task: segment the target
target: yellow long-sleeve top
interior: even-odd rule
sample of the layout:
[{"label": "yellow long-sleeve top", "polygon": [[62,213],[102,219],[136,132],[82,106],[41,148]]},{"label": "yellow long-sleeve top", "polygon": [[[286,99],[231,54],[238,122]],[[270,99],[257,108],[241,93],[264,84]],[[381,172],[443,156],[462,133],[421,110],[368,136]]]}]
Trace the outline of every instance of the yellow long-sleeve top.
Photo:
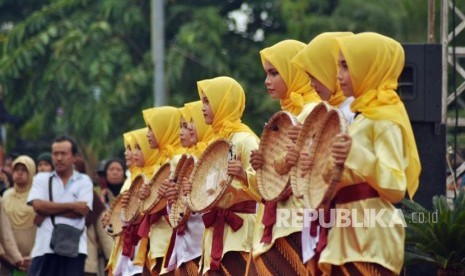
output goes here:
[{"label": "yellow long-sleeve top", "polygon": [[[113,271],[114,272],[119,262],[123,248],[123,234],[114,238],[113,248],[112,249],[109,260],[107,264],[106,269],[109,275],[113,275]],[[145,179],[149,180],[154,173],[160,166],[155,165],[153,169],[147,168],[144,171],[142,168],[134,167],[131,170],[131,177],[126,178],[125,182],[124,182],[122,187],[120,193],[122,193],[129,190],[132,184],[136,177],[143,174]],[[136,252],[136,256],[133,262],[138,264],[136,265],[142,266],[144,261],[143,251],[146,247],[145,246],[141,249],[139,246],[139,252]]]},{"label": "yellow long-sleeve top", "polygon": [[[135,254],[134,263],[141,266],[144,265],[146,255],[147,255],[151,270],[157,263],[156,259],[160,257],[164,257],[165,252],[168,245],[172,230],[171,227],[165,218],[162,218],[150,226],[149,239],[145,238],[141,239],[139,249]],[[122,242],[122,236],[118,236],[115,240],[115,245],[113,249],[107,269],[109,272],[113,270],[118,258],[121,254],[123,245]],[[151,169],[146,169],[144,174],[146,179],[148,180],[152,179],[155,174],[164,162],[156,163]],[[123,192],[129,189],[132,181],[126,181],[123,185],[121,192]],[[150,243],[150,248],[147,254],[147,243]]]},{"label": "yellow long-sleeve top", "polygon": [[[151,225],[149,237],[150,248],[148,254],[149,262],[152,270],[157,263],[156,259],[161,257],[164,258],[168,247],[172,232],[172,228],[166,218],[163,217]],[[169,162],[172,171],[174,170],[182,155],[183,154],[178,154],[174,156],[170,160],[166,160],[166,162]],[[155,169],[154,172],[157,172],[158,170],[163,164],[159,164]],[[166,272],[166,269],[162,267],[161,273]]]},{"label": "yellow long-sleeve top", "polygon": [[[336,204],[336,208],[343,208],[355,213],[350,216],[356,222],[346,227],[334,227],[330,230],[326,248],[322,251],[319,262],[320,269],[328,272],[328,264],[339,265],[348,262],[371,262],[379,264],[398,274],[401,270],[403,264],[405,232],[402,223],[395,219],[401,216],[392,204],[398,202],[404,198],[407,186],[405,170],[408,164],[407,153],[402,137],[401,129],[394,122],[383,120],[371,120],[360,114],[349,128],[349,133],[352,138],[352,146],[345,164],[343,176],[337,188],[340,188],[362,182],[366,182],[377,191],[380,197],[372,198],[341,204]],[[383,212],[379,219],[385,223],[363,223],[366,218],[366,210],[370,210],[370,216]],[[364,227],[354,227],[358,222],[359,226],[362,221]]]},{"label": "yellow long-sleeve top", "polygon": [[[262,222],[265,208],[263,204],[260,204],[257,211],[256,224],[253,239],[253,256],[256,257],[268,251],[273,245],[276,239],[290,235],[290,234],[302,231],[302,225],[297,224],[293,225],[287,221],[281,225],[277,223],[273,226],[272,233],[272,238],[271,242],[267,244],[261,242],[265,227]],[[278,202],[277,209],[279,214],[279,210],[303,210],[304,206],[302,198],[298,198],[292,194],[291,194],[287,200]],[[300,113],[296,117],[299,122],[303,123],[309,114],[318,103],[319,102],[312,102],[305,105]],[[303,211],[296,211],[291,214],[296,217],[297,221],[303,221]],[[256,182],[248,182],[253,184],[253,186],[249,185],[249,189],[255,194],[259,194]]]},{"label": "yellow long-sleeve top", "polygon": [[[151,225],[149,236],[149,240],[150,248],[148,254],[149,261],[150,263],[151,269],[157,264],[156,259],[161,257],[163,258],[167,249],[172,232],[172,229],[165,217],[161,217],[158,221]],[[154,172],[158,171],[162,164],[157,166],[154,170]],[[164,271],[162,268],[162,272]]]},{"label": "yellow long-sleeve top", "polygon": [[[235,178],[215,207],[226,209],[238,203],[246,201],[255,200],[253,196],[244,188],[250,183],[255,183],[255,172],[250,164],[250,154],[252,150],[258,149],[259,139],[254,135],[247,132],[235,132],[228,139],[235,145],[237,157],[241,159],[242,165],[247,175],[247,183],[242,183]],[[226,222],[224,229],[223,242],[224,242],[222,256],[231,251],[235,251],[250,252],[252,248],[253,231],[256,219],[256,214],[251,214],[235,213],[243,219],[243,226],[235,232]],[[199,268],[203,267],[202,275],[210,269],[212,245],[213,239],[213,227],[209,227],[204,230],[202,255]]]},{"label": "yellow long-sleeve top", "polygon": [[[122,249],[122,237],[121,235],[116,237],[112,240],[114,241],[111,253],[106,268],[105,268],[108,274],[109,275],[113,275],[113,273],[116,267],[118,260],[118,259],[121,255]],[[120,192],[121,193],[128,191],[136,175],[133,173],[131,173],[131,177],[126,178],[125,182],[124,182]]]}]

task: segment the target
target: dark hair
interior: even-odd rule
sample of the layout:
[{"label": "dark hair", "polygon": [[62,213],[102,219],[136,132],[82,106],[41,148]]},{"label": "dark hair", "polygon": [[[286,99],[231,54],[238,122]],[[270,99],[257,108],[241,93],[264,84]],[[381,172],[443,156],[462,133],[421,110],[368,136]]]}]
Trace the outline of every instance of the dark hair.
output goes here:
[{"label": "dark hair", "polygon": [[120,158],[115,157],[107,160],[105,165],[104,168],[103,174],[105,178],[107,177],[106,172],[109,167],[111,164],[116,162],[120,164],[122,166],[124,174],[126,171],[127,170],[125,161],[124,161]]},{"label": "dark hair", "polygon": [[104,175],[106,168],[107,163],[107,159],[104,159],[100,161],[97,167],[97,170],[96,171],[99,176],[104,176]]},{"label": "dark hair", "polygon": [[45,161],[51,165],[53,166],[52,162],[52,158],[51,153],[47,152],[44,152],[40,154],[37,158],[36,162],[39,163],[41,161]]},{"label": "dark hair", "polygon": [[72,154],[75,155],[78,153],[78,149],[76,141],[71,137],[66,135],[62,135],[54,139],[53,143],[57,143],[66,141],[70,142],[72,147],[71,148]]},{"label": "dark hair", "polygon": [[85,161],[82,156],[78,155],[77,154],[74,164],[74,166],[77,171],[84,174],[86,173],[86,166]]}]

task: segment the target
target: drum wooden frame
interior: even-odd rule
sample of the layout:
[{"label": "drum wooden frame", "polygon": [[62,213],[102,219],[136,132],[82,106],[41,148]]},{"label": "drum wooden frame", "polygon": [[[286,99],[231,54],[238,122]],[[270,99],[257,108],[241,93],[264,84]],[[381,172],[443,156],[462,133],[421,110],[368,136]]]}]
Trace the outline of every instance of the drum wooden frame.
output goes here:
[{"label": "drum wooden frame", "polygon": [[[171,172],[171,168],[169,163],[164,163],[157,171],[153,176],[149,182],[150,195],[142,202],[142,206],[141,211],[142,213],[153,212],[166,206],[166,200],[159,195],[158,191],[161,185],[162,186],[164,181],[170,177]],[[157,210],[153,210],[156,208]]]},{"label": "drum wooden frame", "polygon": [[[322,102],[315,106],[306,118],[300,131],[296,143],[296,148],[300,156],[301,153],[305,153],[309,154],[310,159],[313,160],[314,155],[311,145],[315,141],[317,134],[318,136],[322,129],[323,120],[331,108],[329,105],[324,102]],[[291,186],[293,194],[298,198],[302,198],[303,196],[302,186],[305,181],[308,181],[308,176],[303,176],[302,163],[300,158],[299,158],[296,165],[292,167],[291,174]]]},{"label": "drum wooden frame", "polygon": [[289,187],[290,171],[292,169],[286,166],[285,157],[288,151],[287,146],[295,143],[292,140],[289,136],[289,129],[297,125],[297,120],[291,113],[284,111],[279,111],[273,114],[265,125],[260,140],[259,149],[264,158],[264,163],[261,168],[256,171],[256,179],[259,192],[263,199],[270,201],[279,200]]},{"label": "drum wooden frame", "polygon": [[191,212],[190,208],[188,206],[187,202],[185,201],[183,193],[182,180],[185,177],[189,178],[194,169],[195,163],[195,158],[192,156],[188,156],[185,160],[182,165],[182,167],[179,172],[176,178],[176,185],[178,189],[178,195],[176,201],[171,205],[170,211],[168,215],[169,221],[171,226],[176,229],[181,226],[185,224],[190,216]]},{"label": "drum wooden frame", "polygon": [[[223,139],[218,139],[210,144],[205,150],[195,165],[189,181],[192,183],[192,190],[186,199],[190,209],[195,212],[206,212],[214,208],[228,187],[231,183],[233,178],[227,174],[228,161],[235,157],[234,145],[229,140]],[[213,192],[209,195],[207,191],[207,177],[211,177],[213,174],[217,174],[217,176],[221,178]]]},{"label": "drum wooden frame", "polygon": [[312,168],[308,176],[308,181],[304,182],[303,196],[305,207],[314,209],[321,208],[327,208],[334,196],[336,186],[340,179],[343,170],[343,166],[335,165],[331,153],[331,149],[338,133],[347,133],[348,125],[342,113],[337,109],[333,109],[328,112],[323,121],[321,131],[312,145],[312,152],[314,152],[314,156],[312,164]]},{"label": "drum wooden frame", "polygon": [[108,224],[105,228],[107,234],[113,237],[119,236],[123,231],[123,222],[121,218],[122,212],[122,204],[121,199],[122,201],[123,194],[119,194],[113,201],[108,211],[108,213],[109,219]]},{"label": "drum wooden frame", "polygon": [[188,158],[188,154],[182,154],[178,161],[174,170],[173,171],[172,169],[173,173],[170,177],[170,180],[176,183],[179,176],[179,174],[183,168],[184,165]]},{"label": "drum wooden frame", "polygon": [[138,218],[141,213],[141,202],[139,198],[138,193],[143,184],[147,182],[145,176],[142,174],[138,174],[133,180],[128,191],[129,191],[129,200],[126,208],[122,208],[122,220],[124,224],[130,224]]}]

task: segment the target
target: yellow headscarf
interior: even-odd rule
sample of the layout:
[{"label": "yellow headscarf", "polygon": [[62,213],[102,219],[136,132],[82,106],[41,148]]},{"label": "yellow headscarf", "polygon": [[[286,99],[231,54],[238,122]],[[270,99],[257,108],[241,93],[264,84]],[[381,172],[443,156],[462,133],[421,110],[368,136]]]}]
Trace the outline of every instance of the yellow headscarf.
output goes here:
[{"label": "yellow headscarf", "polygon": [[298,115],[302,110],[304,105],[311,102],[320,102],[321,100],[315,90],[310,84],[310,77],[301,69],[296,67],[290,63],[291,59],[305,47],[305,44],[296,40],[284,40],[270,47],[264,49],[260,51],[262,66],[265,67],[265,62],[268,61],[276,68],[286,84],[287,88],[287,92],[283,99],[281,99],[280,104],[282,109],[292,113],[294,115]]},{"label": "yellow headscarf", "polygon": [[197,144],[192,147],[189,151],[194,155],[198,157],[200,156],[207,146],[208,141],[212,138],[213,132],[211,127],[205,123],[205,119],[203,115],[202,109],[203,105],[201,101],[196,101],[194,102],[186,103],[184,107],[181,111],[183,116],[187,122],[193,122],[195,126],[196,130],[197,138],[198,139]]},{"label": "yellow headscarf", "polygon": [[28,156],[24,155],[19,156],[13,161],[12,165],[13,169],[17,164],[21,164],[25,165],[29,175],[27,186],[24,188],[19,188],[15,183],[13,188],[8,189],[3,196],[4,203],[3,204],[3,208],[9,219],[13,228],[16,229],[30,229],[33,225],[34,218],[36,214],[35,213],[32,207],[26,204],[29,192],[32,186],[33,177],[36,173],[36,166],[34,160]]},{"label": "yellow headscarf", "polygon": [[179,109],[171,106],[163,106],[161,107],[155,107],[143,110],[143,117],[145,122],[152,130],[158,144],[158,151],[156,163],[157,165],[161,165],[170,159],[175,155],[182,153],[184,151],[180,142],[179,133],[179,128],[181,113]]},{"label": "yellow headscarf", "polygon": [[352,35],[355,35],[350,32],[327,32],[319,35],[312,39],[309,44],[292,59],[292,63],[306,72],[316,79],[333,92],[328,101],[333,106],[337,107],[344,102],[346,98],[343,94],[337,79],[337,74],[338,46],[335,38]]},{"label": "yellow headscarf", "polygon": [[151,149],[148,140],[147,136],[148,128],[147,127],[138,129],[131,132],[134,140],[132,147],[134,150],[137,143],[141,149],[144,159],[145,163],[143,167],[137,167],[135,170],[136,174],[143,173],[148,177],[151,177],[154,172],[154,167],[156,163],[158,155],[158,150],[154,149]]},{"label": "yellow headscarf", "polygon": [[214,134],[211,141],[221,138],[229,139],[231,134],[238,132],[249,132],[255,134],[250,128],[241,122],[241,118],[245,107],[245,94],[243,89],[239,83],[231,77],[222,76],[211,79],[203,80],[197,82],[199,96],[202,98],[202,91],[208,99],[214,115],[213,122],[211,126]]},{"label": "yellow headscarf", "polygon": [[351,105],[352,112],[361,112],[365,117],[376,120],[390,120],[396,123],[401,127],[403,135],[403,143],[407,145],[409,161],[408,166],[405,171],[407,179],[407,188],[410,198],[413,198],[419,184],[419,175],[421,171],[421,166],[413,133],[407,112],[406,111],[404,105],[395,91],[398,85],[398,79],[404,67],[404,52],[400,43],[388,37],[375,33],[366,32],[352,36],[348,36],[337,39],[341,51],[344,56],[348,66],[354,92],[355,99]]},{"label": "yellow headscarf", "polygon": [[[129,146],[131,149],[132,151],[132,144],[134,143],[134,139],[131,133],[132,132],[125,132],[123,135],[124,149],[127,150],[125,149]],[[128,166],[129,171],[133,172],[132,171],[133,167],[134,169],[134,162],[129,168]]]}]

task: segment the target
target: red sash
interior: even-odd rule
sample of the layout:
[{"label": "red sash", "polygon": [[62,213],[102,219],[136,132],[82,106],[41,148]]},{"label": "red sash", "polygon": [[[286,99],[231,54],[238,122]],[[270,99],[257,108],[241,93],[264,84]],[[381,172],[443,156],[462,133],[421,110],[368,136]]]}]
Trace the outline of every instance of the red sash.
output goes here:
[{"label": "red sash", "polygon": [[206,228],[213,227],[213,236],[211,258],[211,264],[210,266],[211,270],[219,270],[219,264],[221,260],[223,251],[223,239],[225,223],[226,223],[235,231],[241,228],[243,224],[243,219],[235,213],[240,213],[251,214],[256,212],[256,201],[245,201],[236,204],[227,209],[216,208],[202,216],[203,221]]},{"label": "red sash", "polygon": [[162,217],[167,215],[167,211],[165,207],[159,211],[155,213],[149,214],[144,215],[138,231],[138,235],[142,238],[148,237],[150,231],[151,225],[157,222]]},{"label": "red sash", "polygon": [[[330,209],[334,208],[335,204],[342,204],[366,199],[371,198],[379,197],[378,192],[366,182],[362,182],[341,188],[336,195],[328,208],[324,210],[324,221],[329,223],[330,219]],[[330,229],[331,228],[325,227],[320,227],[320,231],[317,245],[316,250],[315,258],[318,260],[321,253],[327,245],[327,239]],[[316,223],[312,223],[310,230],[310,235],[315,237],[317,232],[317,226],[319,226],[319,219]],[[318,261],[314,262],[318,267]]]},{"label": "red sash", "polygon": [[277,203],[280,201],[287,201],[292,193],[292,189],[288,189],[281,199],[274,201],[268,201],[262,200],[262,204],[263,203],[265,208],[264,210],[264,214],[262,219],[262,223],[265,227],[264,226],[264,231],[261,240],[261,242],[268,243],[270,243],[272,239],[272,231],[273,227],[276,222],[277,210]]}]

